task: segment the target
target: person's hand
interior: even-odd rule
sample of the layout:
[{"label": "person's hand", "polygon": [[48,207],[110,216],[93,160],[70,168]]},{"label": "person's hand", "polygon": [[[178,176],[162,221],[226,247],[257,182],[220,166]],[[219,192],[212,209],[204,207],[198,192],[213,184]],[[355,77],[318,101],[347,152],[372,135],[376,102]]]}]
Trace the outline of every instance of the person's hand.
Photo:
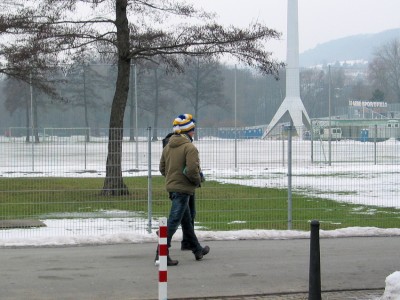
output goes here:
[{"label": "person's hand", "polygon": [[201,171],[200,174],[201,182],[205,182],[205,178],[203,173]]}]

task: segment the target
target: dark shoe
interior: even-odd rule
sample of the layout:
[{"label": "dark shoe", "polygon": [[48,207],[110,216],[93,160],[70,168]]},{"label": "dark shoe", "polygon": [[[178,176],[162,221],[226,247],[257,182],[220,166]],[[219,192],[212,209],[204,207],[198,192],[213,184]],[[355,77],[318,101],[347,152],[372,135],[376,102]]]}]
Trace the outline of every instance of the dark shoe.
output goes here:
[{"label": "dark shoe", "polygon": [[206,246],[204,247],[200,250],[194,253],[196,260],[202,260],[204,255],[208,254],[210,250],[209,246]]},{"label": "dark shoe", "polygon": [[[174,266],[178,265],[179,261],[177,260],[175,260],[171,259],[169,255],[167,257],[167,266]],[[156,266],[157,265],[159,264],[159,255],[157,250],[156,255],[154,261]]]},{"label": "dark shoe", "polygon": [[174,266],[178,265],[179,261],[177,260],[172,260],[168,254],[167,259],[167,266]]},{"label": "dark shoe", "polygon": [[209,253],[210,249],[210,247],[209,246],[205,246],[202,251],[203,256],[204,255],[207,255]]},{"label": "dark shoe", "polygon": [[[167,266],[174,266],[178,265],[179,261],[177,260],[175,260],[171,259],[169,255],[167,255]],[[155,263],[158,261],[159,261],[159,259],[158,248],[156,252]],[[159,236],[159,230],[156,231],[157,236]]]}]

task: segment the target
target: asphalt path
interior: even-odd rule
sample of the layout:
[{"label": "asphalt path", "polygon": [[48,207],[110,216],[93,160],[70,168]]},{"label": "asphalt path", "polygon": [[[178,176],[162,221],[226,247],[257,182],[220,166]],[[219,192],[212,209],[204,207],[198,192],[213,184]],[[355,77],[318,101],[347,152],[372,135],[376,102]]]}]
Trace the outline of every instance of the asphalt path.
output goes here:
[{"label": "asphalt path", "polygon": [[[1,299],[60,299],[158,299],[158,267],[154,266],[155,243],[92,246],[0,248],[1,263],[0,282]],[[210,246],[211,252],[201,261],[196,261],[192,253],[187,251],[180,251],[179,242],[174,242],[170,252],[173,259],[179,260],[178,266],[168,268],[168,299],[250,295],[297,292],[308,292],[309,283],[310,239],[295,239],[293,240],[263,240],[215,241],[201,242]],[[385,277],[400,269],[399,251],[400,237],[356,237],[352,238],[320,239],[321,272],[321,286],[323,291],[333,290],[385,288]]]}]

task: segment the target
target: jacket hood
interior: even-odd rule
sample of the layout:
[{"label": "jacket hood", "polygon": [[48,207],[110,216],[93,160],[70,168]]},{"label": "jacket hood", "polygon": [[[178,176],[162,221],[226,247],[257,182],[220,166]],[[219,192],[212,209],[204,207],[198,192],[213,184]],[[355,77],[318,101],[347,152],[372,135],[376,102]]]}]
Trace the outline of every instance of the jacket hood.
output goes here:
[{"label": "jacket hood", "polygon": [[191,143],[190,138],[184,134],[173,134],[169,140],[168,144],[170,148],[176,148],[182,145],[187,143]]}]

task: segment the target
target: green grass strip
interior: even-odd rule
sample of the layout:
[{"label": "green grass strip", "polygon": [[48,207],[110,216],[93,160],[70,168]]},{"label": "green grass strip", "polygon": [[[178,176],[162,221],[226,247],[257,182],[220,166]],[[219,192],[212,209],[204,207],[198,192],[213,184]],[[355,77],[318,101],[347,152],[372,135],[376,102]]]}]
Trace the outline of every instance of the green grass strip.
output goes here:
[{"label": "green grass strip", "polygon": [[[148,205],[147,177],[128,177],[123,179],[129,190],[129,195],[116,197],[101,195],[104,178],[38,178],[0,178],[0,219],[4,220],[15,219],[82,217],[97,217],[101,211],[125,211],[129,217],[136,216],[147,217]],[[196,224],[207,230],[273,229],[288,229],[288,199],[287,190],[281,189],[253,187],[231,184],[224,184],[214,181],[208,181],[196,193]],[[309,230],[309,221],[313,219],[319,220],[321,224],[321,229],[327,230],[357,226],[364,227],[397,228],[400,220],[400,209],[344,203],[292,193],[292,230]],[[153,191],[152,196],[152,210],[154,217],[168,216],[170,201],[164,187],[164,178],[155,175],[152,182]]]}]

